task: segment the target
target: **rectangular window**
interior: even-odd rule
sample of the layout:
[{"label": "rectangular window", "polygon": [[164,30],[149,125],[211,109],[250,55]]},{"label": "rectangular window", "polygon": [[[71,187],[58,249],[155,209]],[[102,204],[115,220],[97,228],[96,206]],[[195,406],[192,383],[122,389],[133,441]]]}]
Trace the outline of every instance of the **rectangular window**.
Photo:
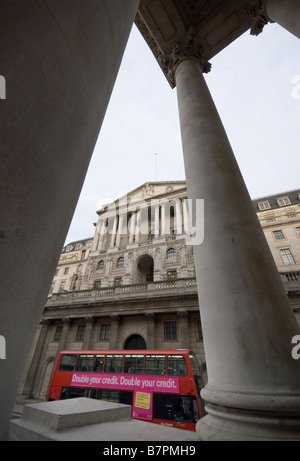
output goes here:
[{"label": "rectangular window", "polygon": [[167,280],[173,280],[177,279],[177,271],[175,270],[171,270],[167,272]]},{"label": "rectangular window", "polygon": [[80,355],[78,358],[76,366],[75,371],[80,372],[90,372],[92,367],[93,361],[93,355]]},{"label": "rectangular window", "polygon": [[69,270],[68,266],[67,268],[64,269],[64,275],[68,274]]},{"label": "rectangular window", "polygon": [[275,240],[281,240],[285,239],[283,232],[280,230],[276,231],[273,231],[273,233]]},{"label": "rectangular window", "polygon": [[166,369],[166,356],[162,355],[156,355],[152,354],[154,355],[146,355],[145,360],[145,374],[148,375],[162,375],[165,373]]},{"label": "rectangular window", "polygon": [[280,251],[282,259],[285,265],[288,265],[295,264],[295,261],[291,252],[290,249],[281,249]]},{"label": "rectangular window", "polygon": [[176,322],[165,322],[164,325],[164,339],[167,340],[175,340],[177,339]]},{"label": "rectangular window", "polygon": [[167,369],[167,373],[168,375],[177,376],[186,376],[188,373],[185,358],[181,355],[168,355],[168,359],[167,362],[168,364]]},{"label": "rectangular window", "polygon": [[62,356],[62,357],[59,368],[59,371],[68,371],[72,372],[74,369],[76,363],[77,357],[77,355],[72,355],[66,354]]},{"label": "rectangular window", "polygon": [[59,341],[60,339],[63,328],[62,326],[57,326],[54,336],[53,341]]},{"label": "rectangular window", "polygon": [[109,340],[110,336],[110,331],[111,325],[109,324],[103,324],[102,326],[101,324],[100,339],[101,340]]},{"label": "rectangular window", "polygon": [[85,332],[85,327],[86,329],[85,325],[79,325],[77,329],[76,337],[75,340],[78,341],[83,341]]},{"label": "rectangular window", "polygon": [[122,278],[120,277],[116,277],[114,282],[114,286],[117,287],[121,286],[122,284]]},{"label": "rectangular window", "polygon": [[124,355],[107,355],[106,358],[105,363],[105,367],[104,371],[107,373],[120,373],[122,372],[123,356]]},{"label": "rectangular window", "polygon": [[63,281],[63,283],[62,281],[59,289],[59,293],[62,293],[64,290],[65,285],[65,281]]},{"label": "rectangular window", "polygon": [[270,209],[271,207],[269,201],[264,201],[266,202],[262,202],[258,203],[258,206],[259,210],[263,211],[264,210]]},{"label": "rectangular window", "polygon": [[296,230],[297,236],[300,237],[300,227],[297,227]]},{"label": "rectangular window", "polygon": [[197,321],[196,326],[196,333],[197,341],[203,341],[202,326],[200,321]]},{"label": "rectangular window", "polygon": [[284,197],[277,199],[277,202],[279,206],[283,206],[290,205],[291,203],[289,197]]},{"label": "rectangular window", "polygon": [[142,355],[127,355],[125,356],[124,365],[124,373],[131,374],[141,374],[143,373],[144,361],[144,356]]},{"label": "rectangular window", "polygon": [[97,373],[101,373],[103,372],[103,368],[105,356],[103,355],[96,355],[93,368],[93,372]]},{"label": "rectangular window", "polygon": [[158,419],[174,421],[187,422],[198,422],[199,416],[197,402],[196,398],[192,396],[164,394],[154,393],[153,396],[153,418]]}]

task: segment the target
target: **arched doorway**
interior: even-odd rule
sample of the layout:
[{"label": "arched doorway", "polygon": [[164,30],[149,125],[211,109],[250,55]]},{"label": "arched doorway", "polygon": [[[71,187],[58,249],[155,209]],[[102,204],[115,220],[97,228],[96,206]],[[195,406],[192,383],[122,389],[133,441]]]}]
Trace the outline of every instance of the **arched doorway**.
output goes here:
[{"label": "arched doorway", "polygon": [[142,336],[138,335],[131,335],[126,341],[124,348],[126,350],[145,350],[147,349],[145,340],[144,340]]},{"label": "arched doorway", "polygon": [[152,257],[149,255],[143,255],[139,260],[137,265],[139,276],[141,283],[148,282],[152,282],[153,280],[154,265],[154,261]]}]

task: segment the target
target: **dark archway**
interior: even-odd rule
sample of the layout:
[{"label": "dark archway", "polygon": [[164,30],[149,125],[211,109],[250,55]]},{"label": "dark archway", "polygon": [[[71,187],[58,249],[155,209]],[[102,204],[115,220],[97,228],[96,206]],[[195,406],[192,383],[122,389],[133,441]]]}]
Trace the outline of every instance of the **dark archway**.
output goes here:
[{"label": "dark archway", "polygon": [[126,341],[124,349],[127,350],[145,350],[147,349],[145,340],[139,335],[131,335]]},{"label": "dark archway", "polygon": [[138,271],[142,278],[142,283],[145,282],[149,282],[153,281],[154,263],[152,256],[148,255],[144,255],[139,259],[138,264]]}]

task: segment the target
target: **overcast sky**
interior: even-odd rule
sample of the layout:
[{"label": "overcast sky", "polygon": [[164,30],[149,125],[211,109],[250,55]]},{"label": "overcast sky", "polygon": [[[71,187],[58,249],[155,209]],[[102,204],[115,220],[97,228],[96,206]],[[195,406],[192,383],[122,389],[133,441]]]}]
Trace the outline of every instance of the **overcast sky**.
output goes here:
[{"label": "overcast sky", "polygon": [[[300,188],[299,166],[300,162],[300,41],[278,25],[270,23],[259,37],[252,37],[249,31],[211,60],[213,70],[205,77],[226,130],[251,197],[255,199],[265,196]],[[176,89],[171,89],[149,48],[134,25],[130,36],[107,112],[103,123],[77,207],[66,239],[66,243],[94,236],[94,222],[98,220],[96,212],[103,204],[114,200],[148,181],[162,181],[185,180],[185,175],[179,121]]]}]

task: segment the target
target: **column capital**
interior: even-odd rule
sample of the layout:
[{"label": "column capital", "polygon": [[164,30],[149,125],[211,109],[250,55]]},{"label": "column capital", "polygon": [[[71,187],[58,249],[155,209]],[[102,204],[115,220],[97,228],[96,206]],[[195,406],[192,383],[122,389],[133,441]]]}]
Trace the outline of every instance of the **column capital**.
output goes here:
[{"label": "column capital", "polygon": [[173,46],[172,52],[168,55],[164,54],[159,54],[158,59],[159,63],[168,77],[173,89],[176,85],[175,73],[179,64],[184,60],[192,57],[198,59],[200,63],[203,73],[209,73],[211,69],[211,64],[205,59],[203,51],[203,46],[199,42],[198,35],[199,37],[198,31],[196,26],[192,26],[187,33],[185,40],[180,42],[175,42]]},{"label": "column capital", "polygon": [[268,17],[266,13],[266,0],[248,0],[248,4],[245,8],[246,13],[248,13],[253,19],[252,27],[250,31],[251,35],[258,36],[262,32],[264,28],[269,22],[273,23]]}]

